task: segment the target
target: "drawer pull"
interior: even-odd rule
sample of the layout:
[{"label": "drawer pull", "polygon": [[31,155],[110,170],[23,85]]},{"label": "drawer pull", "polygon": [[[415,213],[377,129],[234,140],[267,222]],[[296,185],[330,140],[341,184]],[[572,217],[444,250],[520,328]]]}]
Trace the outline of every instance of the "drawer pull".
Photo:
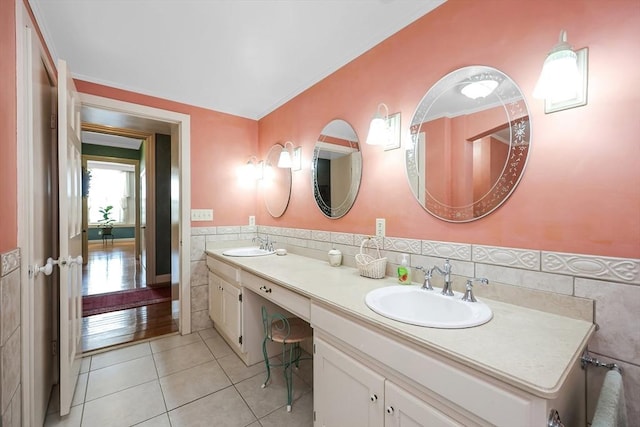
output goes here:
[{"label": "drawer pull", "polygon": [[271,293],[273,289],[265,287],[267,286],[264,286],[264,285],[259,288],[260,290],[265,292],[267,293]]},{"label": "drawer pull", "polygon": [[388,406],[390,407],[387,407],[386,412],[387,414],[392,415],[394,412],[394,408],[392,406]]},{"label": "drawer pull", "polygon": [[374,394],[370,396],[371,403],[372,402],[376,402],[378,398],[376,394]]}]

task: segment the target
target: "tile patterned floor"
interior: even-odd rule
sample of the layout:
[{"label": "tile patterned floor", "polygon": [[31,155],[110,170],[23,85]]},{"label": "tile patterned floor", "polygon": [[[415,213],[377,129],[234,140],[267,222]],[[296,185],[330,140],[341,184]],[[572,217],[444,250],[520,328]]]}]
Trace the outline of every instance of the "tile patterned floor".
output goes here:
[{"label": "tile patterned floor", "polygon": [[95,355],[84,359],[70,414],[61,418],[58,411],[57,390],[53,391],[45,426],[92,427],[128,426],[157,427],[163,426],[182,427],[206,426],[295,427],[312,426],[313,400],[313,369],[311,360],[302,361],[299,370],[294,371],[294,399],[292,413],[286,413],[286,389],[281,369],[272,368],[271,383],[264,389],[260,388],[267,371],[262,363],[248,367],[243,363],[213,328],[184,336],[172,336]]}]

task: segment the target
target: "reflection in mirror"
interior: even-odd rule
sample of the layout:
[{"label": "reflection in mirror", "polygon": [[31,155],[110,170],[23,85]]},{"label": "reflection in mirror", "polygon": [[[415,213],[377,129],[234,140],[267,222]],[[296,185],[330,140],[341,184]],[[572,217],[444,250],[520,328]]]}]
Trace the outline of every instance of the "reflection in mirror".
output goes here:
[{"label": "reflection in mirror", "polygon": [[282,216],[286,210],[290,199],[292,178],[291,169],[277,167],[278,162],[283,146],[279,144],[274,144],[268,152],[264,165],[263,178],[260,183],[266,208],[271,216],[276,218]]},{"label": "reflection in mirror", "polygon": [[351,208],[356,198],[360,184],[362,168],[362,158],[360,150],[358,137],[350,124],[343,120],[338,119],[332,121],[323,128],[314,149],[312,168],[312,182],[315,200],[322,213],[329,218],[335,219],[344,216]]},{"label": "reflection in mirror", "polygon": [[411,143],[407,145],[405,154],[407,175],[414,195],[423,208],[436,217],[451,222],[468,222],[484,217],[501,205],[515,189],[523,174],[530,148],[530,127],[528,110],[522,92],[510,78],[495,68],[483,66],[472,66],[459,69],[445,76],[434,85],[421,100],[411,122]]}]

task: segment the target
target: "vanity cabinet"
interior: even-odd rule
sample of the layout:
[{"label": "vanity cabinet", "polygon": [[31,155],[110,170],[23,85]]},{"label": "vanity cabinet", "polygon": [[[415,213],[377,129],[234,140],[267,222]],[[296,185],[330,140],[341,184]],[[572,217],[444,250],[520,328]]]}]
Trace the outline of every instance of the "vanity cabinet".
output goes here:
[{"label": "vanity cabinet", "polygon": [[[592,329],[591,324],[533,310],[520,311],[516,306],[496,303],[493,323],[474,330],[455,330],[430,333],[427,340],[418,332],[410,333],[415,328],[380,319],[363,308],[363,297],[371,288],[370,282],[348,270],[330,270],[331,280],[321,274],[322,269],[316,261],[293,255],[266,262],[264,258],[233,260],[208,255],[207,264],[212,272],[209,281],[211,289],[210,308],[214,322],[226,340],[237,335],[236,324],[242,333],[243,345],[232,347],[247,365],[262,362],[263,327],[260,308],[295,315],[308,321],[313,328],[314,388],[314,426],[486,426],[545,426],[551,409],[559,410],[564,425],[586,425],[585,373],[580,367],[580,356]],[[539,348],[540,354],[518,348],[518,341],[526,348],[539,341],[538,335],[555,334],[558,328],[575,329],[571,348]],[[531,372],[543,374],[558,361],[562,367],[556,381],[531,381]],[[297,269],[313,272],[305,282],[287,283],[289,270],[288,262],[295,262]],[[243,294],[236,323],[224,314],[232,312],[233,297],[225,298],[225,288]],[[448,348],[459,346],[460,341],[473,346],[477,358],[466,358]],[[508,340],[502,336],[517,326],[527,331],[520,340],[520,333]],[[554,357],[547,357],[547,349]]]},{"label": "vanity cabinet", "polygon": [[[551,408],[558,409],[567,425],[584,425],[584,406],[578,396],[584,396],[585,384],[584,372],[577,361],[570,371],[556,399],[546,399],[524,391],[435,353],[375,329],[353,317],[320,304],[311,303],[311,316],[314,333],[314,403],[318,412],[316,426],[337,425],[332,422],[324,422],[325,417],[343,417],[357,416],[369,421],[368,426],[390,425],[467,426],[528,426],[545,425]],[[373,399],[374,393],[377,398],[373,409],[369,408],[365,411],[357,404],[351,404],[353,400]],[[384,423],[367,411],[384,411]],[[349,408],[340,408],[340,402],[349,402]],[[331,411],[341,411],[337,414],[325,415]],[[378,407],[377,402],[385,402]],[[332,380],[324,379],[325,375]]]},{"label": "vanity cabinet", "polygon": [[[264,362],[262,346],[264,335],[264,329],[261,315],[263,305],[270,312],[278,312],[286,316],[297,316],[309,322],[310,314],[310,303],[309,299],[253,274],[235,267],[212,257],[207,257],[209,296],[209,315],[213,322],[216,329],[247,366]],[[281,345],[274,342],[267,342],[267,352],[270,357],[281,353]]]},{"label": "vanity cabinet", "polygon": [[317,336],[314,340],[314,404],[315,426],[355,425],[373,427],[452,427],[465,425],[454,420],[431,405],[405,390],[396,384]]},{"label": "vanity cabinet", "polygon": [[209,274],[209,314],[217,330],[225,336],[230,345],[234,346],[241,351],[243,347],[242,330],[242,292],[240,287],[230,283],[223,278],[211,272]]},{"label": "vanity cabinet", "polygon": [[214,259],[207,257],[209,296],[209,315],[216,329],[236,352],[242,352],[244,349],[243,343],[242,298],[242,289],[239,283],[240,275],[240,270],[232,266]]}]

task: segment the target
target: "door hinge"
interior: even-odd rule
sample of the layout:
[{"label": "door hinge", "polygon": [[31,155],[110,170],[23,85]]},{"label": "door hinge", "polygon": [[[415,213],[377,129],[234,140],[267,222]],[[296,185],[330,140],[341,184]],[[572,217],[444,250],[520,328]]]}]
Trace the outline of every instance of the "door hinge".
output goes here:
[{"label": "door hinge", "polygon": [[239,336],[238,340],[239,344],[242,344],[243,338],[242,336]]},{"label": "door hinge", "polygon": [[57,357],[57,340],[53,340],[52,343],[52,355],[53,357]]},{"label": "door hinge", "polygon": [[316,354],[316,345],[314,342],[313,347],[313,354]]},{"label": "door hinge", "polygon": [[50,118],[50,128],[52,129],[56,129],[57,127],[57,116],[56,114],[52,114]]},{"label": "door hinge", "polygon": [[242,294],[239,294],[238,297],[239,302],[242,302],[243,301],[242,296]]}]

